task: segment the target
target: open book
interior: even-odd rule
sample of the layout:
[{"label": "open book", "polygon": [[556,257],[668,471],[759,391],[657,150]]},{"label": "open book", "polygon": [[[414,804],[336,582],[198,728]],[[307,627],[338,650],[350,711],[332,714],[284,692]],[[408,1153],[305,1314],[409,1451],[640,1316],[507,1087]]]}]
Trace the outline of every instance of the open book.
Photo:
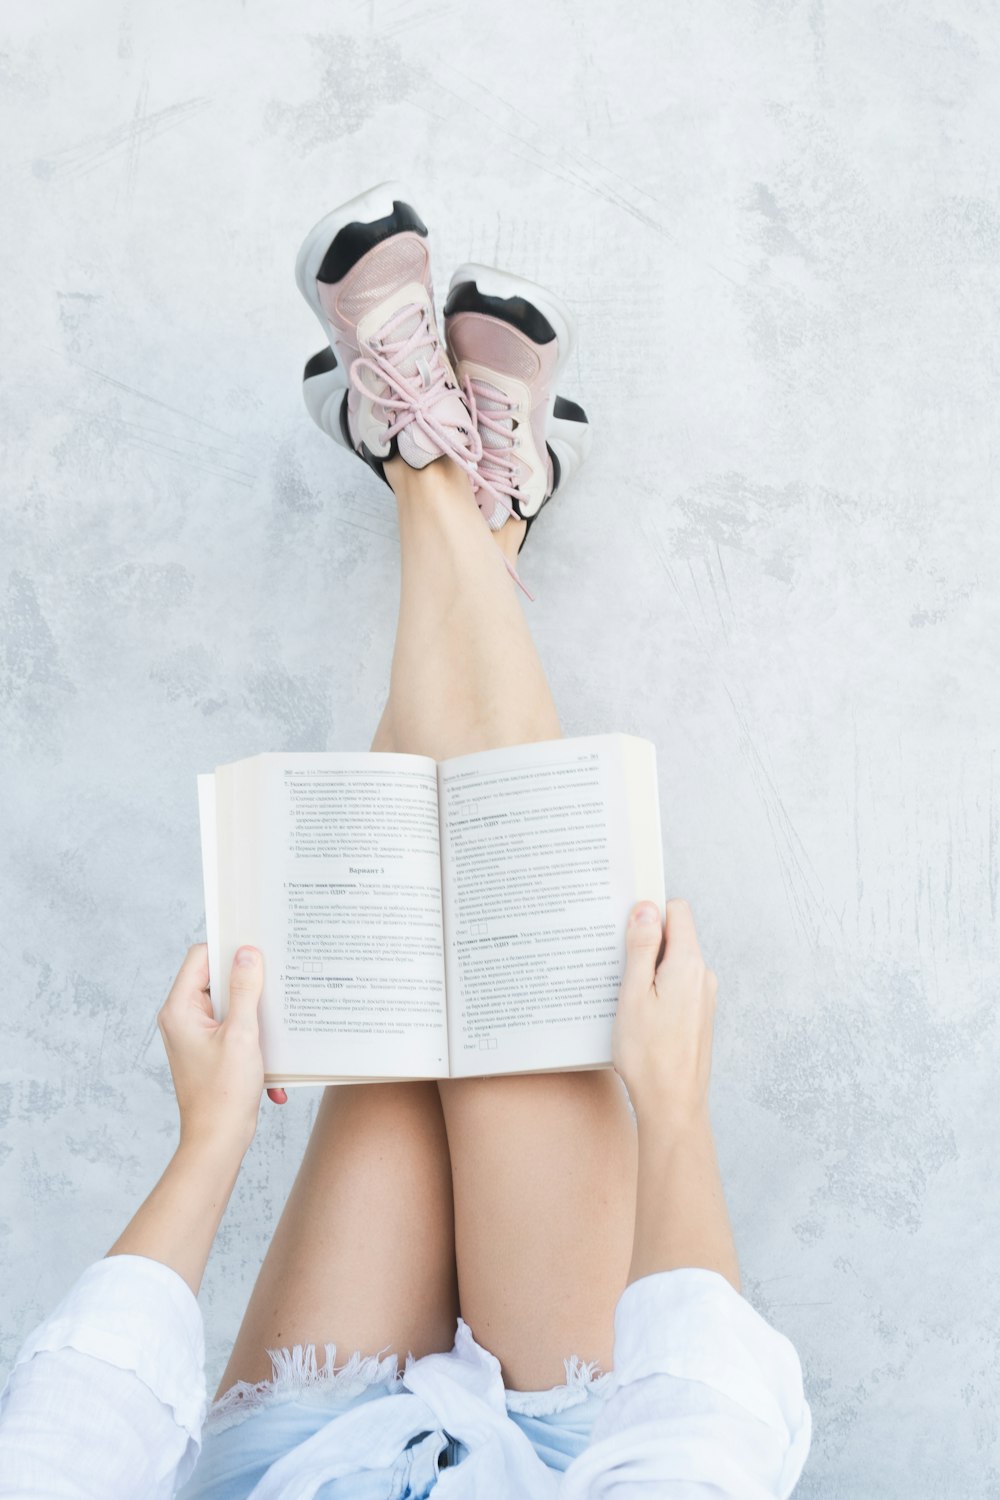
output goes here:
[{"label": "open book", "polygon": [[230,969],[236,948],[250,943],[264,954],[265,980],[259,1016],[267,1085],[470,1076],[608,1066],[611,1060],[611,1030],[624,963],[626,918],[631,905],[640,898],[664,901],[661,837],[654,746],[628,735],[602,735],[529,744],[444,760],[392,753],[264,753],[198,777],[211,994],[216,1017],[226,1015]]}]

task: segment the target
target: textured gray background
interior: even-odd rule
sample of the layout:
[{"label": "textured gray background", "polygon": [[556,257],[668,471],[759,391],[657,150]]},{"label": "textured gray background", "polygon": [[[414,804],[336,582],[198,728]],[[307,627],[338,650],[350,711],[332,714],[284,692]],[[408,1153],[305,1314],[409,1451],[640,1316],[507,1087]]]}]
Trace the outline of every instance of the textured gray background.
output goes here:
[{"label": "textured gray background", "polygon": [[[714,1112],[750,1299],[800,1347],[817,1430],[802,1497],[976,1497],[1000,1494],[995,1190],[998,840],[996,600],[1000,13],[973,0],[633,4],[617,25],[607,4],[213,3],[9,6],[2,52],[3,501],[1,582],[3,751],[2,1362],[118,1231],[166,1162],[175,1136],[175,1106],[154,1015],[186,946],[203,935],[194,774],[259,750],[366,746],[383,699],[398,571],[394,513],[377,481],[313,430],[299,398],[299,367],[319,338],[291,277],[299,238],[323,211],[388,174],[406,177],[432,230],[439,290],[460,258],[493,261],[561,289],[578,314],[581,341],[565,391],[588,405],[597,437],[584,478],[543,520],[524,559],[539,601],[529,610],[569,733],[619,728],[650,734],[659,746],[669,890],[690,897],[722,983]],[[201,1296],[217,1378],[304,1141],[317,1095],[299,1092],[283,1113],[267,1106]]]}]

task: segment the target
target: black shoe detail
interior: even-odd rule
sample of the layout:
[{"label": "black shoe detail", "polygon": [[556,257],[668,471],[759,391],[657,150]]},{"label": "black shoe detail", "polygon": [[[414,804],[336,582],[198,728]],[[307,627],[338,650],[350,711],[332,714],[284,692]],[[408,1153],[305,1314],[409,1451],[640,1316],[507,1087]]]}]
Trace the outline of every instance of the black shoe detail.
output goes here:
[{"label": "black shoe detail", "polygon": [[563,419],[586,424],[588,420],[584,409],[576,403],[564,397],[556,395],[552,414],[554,418]]},{"label": "black shoe detail", "polygon": [[389,460],[398,456],[398,441],[396,435],[390,441],[390,452],[384,457],[379,457],[374,454],[363,441],[358,451],[360,456],[388,486],[389,481],[385,474],[384,466]]},{"label": "black shoe detail", "polygon": [[317,376],[328,373],[337,368],[337,360],[333,350],[328,346],[311,357],[304,366],[303,377],[304,382]]},{"label": "black shoe detail", "polygon": [[525,544],[529,532],[533,523],[541,512],[558,491],[561,478],[561,466],[557,456],[551,446],[547,444],[547,449],[552,465],[553,482],[551,491],[545,498],[538,510],[533,516],[526,518],[526,525],[524,534],[518,550],[518,556]]},{"label": "black shoe detail", "polygon": [[348,410],[349,391],[345,391],[340,407],[339,416],[339,423],[345,446],[349,449],[353,449],[353,442],[350,433],[348,415]]},{"label": "black shoe detail", "polygon": [[339,424],[345,447],[357,453],[388,486],[389,482],[384,471],[384,466],[388,459],[398,455],[398,443],[396,435],[390,441],[390,453],[384,458],[379,458],[363,443],[356,449],[350,434],[349,421],[349,392],[345,390],[339,412]]},{"label": "black shoe detail", "polygon": [[546,444],[547,449],[552,465],[552,472],[553,476],[551,494],[545,499],[549,499],[558,490],[561,480],[561,464],[556,454],[550,445]]},{"label": "black shoe detail", "polygon": [[426,238],[428,231],[413,208],[404,202],[394,200],[392,213],[380,219],[365,223],[355,221],[343,227],[334,238],[326,252],[317,276],[318,281],[328,284],[337,283],[372,247],[399,233],[412,231]]},{"label": "black shoe detail", "polygon": [[458,313],[473,312],[492,316],[516,328],[537,344],[546,344],[556,339],[556,331],[538,308],[521,296],[502,298],[481,293],[474,280],[458,283],[449,295],[444,311],[446,319]]}]

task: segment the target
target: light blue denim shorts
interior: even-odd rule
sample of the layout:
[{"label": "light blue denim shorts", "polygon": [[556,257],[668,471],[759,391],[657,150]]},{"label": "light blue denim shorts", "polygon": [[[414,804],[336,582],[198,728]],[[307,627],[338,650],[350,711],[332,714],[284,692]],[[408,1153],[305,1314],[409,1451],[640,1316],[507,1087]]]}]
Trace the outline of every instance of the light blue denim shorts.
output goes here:
[{"label": "light blue denim shorts", "polygon": [[[366,1402],[393,1398],[402,1388],[397,1373],[387,1373],[396,1362],[353,1358],[348,1366],[333,1373],[317,1367],[314,1345],[270,1352],[275,1379],[252,1386],[243,1383],[224,1394],[209,1412],[203,1434],[201,1453],[195,1470],[174,1500],[245,1500],[273,1463],[339,1416]],[[561,1472],[587,1447],[594,1422],[603,1407],[606,1377],[577,1360],[566,1360],[567,1384],[541,1392],[507,1392],[508,1415],[528,1438],[540,1459],[550,1468]],[[392,1466],[328,1481],[317,1492],[316,1500],[424,1500],[436,1486],[438,1470],[458,1464],[466,1451],[461,1443],[439,1433],[436,1438],[415,1439]]]}]

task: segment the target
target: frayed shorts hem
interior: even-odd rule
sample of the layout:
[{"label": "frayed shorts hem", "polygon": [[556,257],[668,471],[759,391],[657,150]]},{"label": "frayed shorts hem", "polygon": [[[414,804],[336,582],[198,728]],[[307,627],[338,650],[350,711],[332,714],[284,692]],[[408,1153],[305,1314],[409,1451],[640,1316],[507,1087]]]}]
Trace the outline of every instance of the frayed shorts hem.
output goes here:
[{"label": "frayed shorts hem", "polygon": [[[336,1345],[325,1344],[323,1358],[318,1360],[315,1344],[266,1350],[272,1365],[272,1377],[255,1383],[239,1381],[222,1394],[208,1411],[203,1434],[219,1433],[237,1425],[256,1412],[287,1402],[319,1407],[335,1407],[384,1385],[386,1395],[403,1389],[403,1381],[396,1355],[363,1356],[357,1351],[340,1367],[336,1366]],[[504,1390],[508,1412],[527,1417],[549,1417],[586,1402],[591,1395],[601,1395],[610,1375],[601,1372],[595,1362],[586,1363],[574,1356],[565,1360],[566,1383],[549,1389],[534,1391]]]}]

